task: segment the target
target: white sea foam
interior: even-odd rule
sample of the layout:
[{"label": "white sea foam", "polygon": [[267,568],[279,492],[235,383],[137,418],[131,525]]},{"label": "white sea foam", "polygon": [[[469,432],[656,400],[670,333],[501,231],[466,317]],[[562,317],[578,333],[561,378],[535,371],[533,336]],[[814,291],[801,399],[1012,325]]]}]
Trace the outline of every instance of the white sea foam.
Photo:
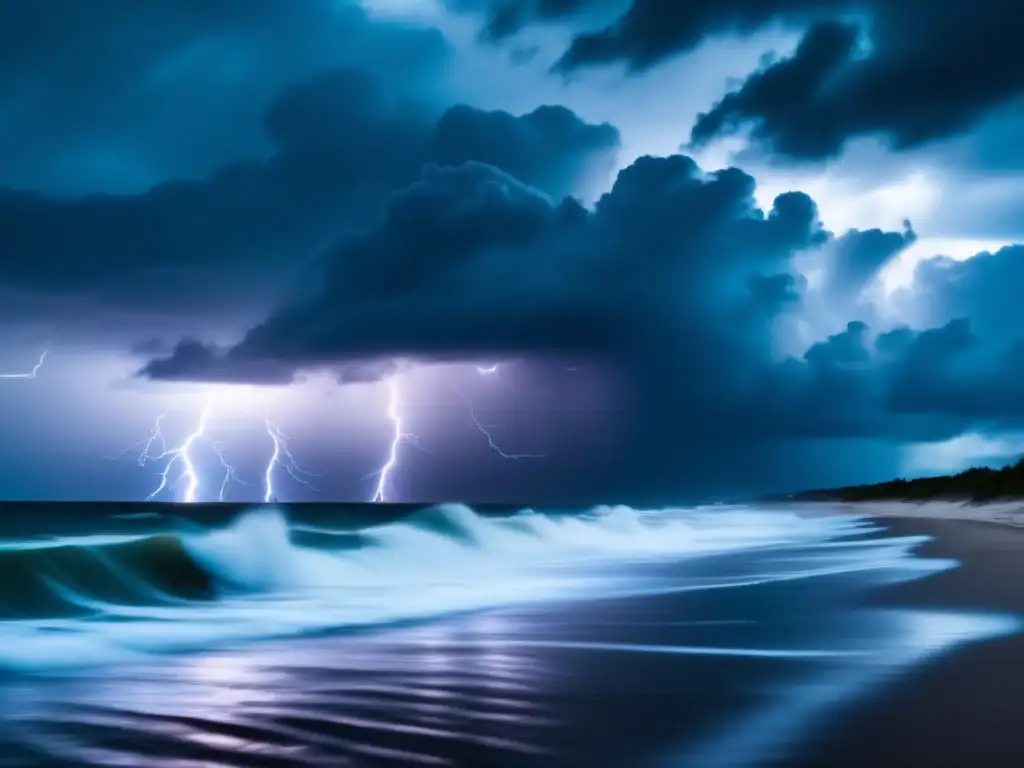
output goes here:
[{"label": "white sea foam", "polygon": [[[151,653],[343,628],[360,627],[529,602],[748,587],[777,582],[863,572],[877,574],[880,579],[907,579],[952,566],[951,562],[914,559],[910,551],[922,540],[918,537],[840,540],[847,535],[877,533],[877,526],[854,517],[804,517],[788,512],[761,512],[740,508],[637,510],[622,506],[597,508],[583,514],[554,516],[526,510],[509,518],[482,517],[464,505],[444,505],[401,520],[359,530],[365,546],[334,551],[293,544],[287,519],[276,509],[252,510],[224,528],[179,536],[185,553],[220,585],[222,595],[214,601],[127,606],[105,602],[55,582],[51,588],[69,603],[94,613],[90,619],[13,620],[0,623],[0,666],[48,667]],[[638,561],[664,562],[714,554],[762,551],[775,546],[797,553],[751,572],[693,581],[659,571],[656,577],[632,566]]]},{"label": "white sea foam", "polygon": [[78,547],[82,548],[111,546],[136,542],[150,537],[146,535],[83,535],[79,536],[53,536],[22,540],[0,540],[0,552],[9,551],[49,550],[64,547]]}]

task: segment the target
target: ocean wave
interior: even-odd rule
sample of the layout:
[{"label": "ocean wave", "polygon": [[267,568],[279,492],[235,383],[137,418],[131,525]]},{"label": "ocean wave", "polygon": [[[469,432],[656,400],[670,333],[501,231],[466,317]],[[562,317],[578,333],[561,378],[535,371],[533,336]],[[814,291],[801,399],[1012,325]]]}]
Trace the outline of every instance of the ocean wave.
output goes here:
[{"label": "ocean wave", "polygon": [[[290,524],[284,513],[272,508],[255,508],[222,527],[205,530],[195,527],[148,536],[90,537],[0,544],[0,666],[30,668],[124,659],[136,655],[329,630],[363,627],[528,602],[737,587],[854,572],[936,570],[951,564],[911,559],[910,552],[922,539],[885,539],[874,524],[855,518],[806,518],[794,514],[734,508],[638,510],[623,506],[595,508],[579,514],[549,514],[528,510],[504,517],[486,517],[463,505],[449,504],[422,510],[398,521],[348,531]],[[697,557],[783,548],[800,548],[803,562],[764,559],[757,572],[690,581],[679,575],[642,576],[615,563],[684,561]]]}]

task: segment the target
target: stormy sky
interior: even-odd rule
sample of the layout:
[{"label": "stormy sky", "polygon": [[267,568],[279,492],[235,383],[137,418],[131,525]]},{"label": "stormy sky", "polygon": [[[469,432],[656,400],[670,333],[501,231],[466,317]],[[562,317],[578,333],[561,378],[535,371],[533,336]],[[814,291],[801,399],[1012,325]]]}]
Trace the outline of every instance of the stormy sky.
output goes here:
[{"label": "stormy sky", "polygon": [[0,499],[247,499],[413,501],[447,499],[545,504],[694,502],[947,471],[1011,460],[1024,450],[1024,74],[1024,9],[1003,0],[323,0],[93,0],[39,0],[0,7]]}]

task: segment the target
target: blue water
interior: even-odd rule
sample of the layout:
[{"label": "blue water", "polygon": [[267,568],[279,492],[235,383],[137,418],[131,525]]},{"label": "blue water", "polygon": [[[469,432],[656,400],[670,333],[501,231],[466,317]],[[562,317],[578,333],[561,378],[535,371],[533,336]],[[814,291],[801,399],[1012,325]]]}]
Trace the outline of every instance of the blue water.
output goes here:
[{"label": "blue water", "polygon": [[892,537],[870,520],[735,507],[643,510],[619,507],[553,512],[472,509],[462,505],[392,511],[322,506],[236,510],[162,507],[118,508],[8,510],[0,549],[0,755],[12,765],[226,766],[380,764],[741,766],[786,758],[819,723],[909,670],[961,645],[1017,631],[1014,617],[868,608],[863,598],[881,586],[922,578],[958,566],[955,561],[922,558],[915,553],[925,537]]}]

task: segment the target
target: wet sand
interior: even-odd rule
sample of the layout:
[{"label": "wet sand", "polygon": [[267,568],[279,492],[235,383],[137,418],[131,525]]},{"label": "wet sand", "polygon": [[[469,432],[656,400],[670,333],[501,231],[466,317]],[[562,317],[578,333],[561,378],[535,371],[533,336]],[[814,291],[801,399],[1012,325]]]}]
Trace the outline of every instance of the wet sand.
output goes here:
[{"label": "wet sand", "polygon": [[[901,681],[849,708],[842,716],[830,718],[802,759],[789,758],[781,764],[803,768],[882,766],[924,767],[1019,766],[1024,764],[1024,635],[1020,635],[969,645],[911,671]],[[919,550],[923,556],[959,559],[963,565],[950,571],[878,591],[869,597],[871,604],[1024,613],[1024,532],[1009,525],[948,519],[924,519],[929,505],[907,505],[912,514],[900,519],[880,519],[895,534],[926,534],[936,538]],[[986,515],[993,511],[975,507],[976,514]],[[949,510],[937,509],[940,517]]]},{"label": "wet sand", "polygon": [[899,518],[933,520],[955,520],[997,523],[1008,526],[1024,527],[1024,500],[1008,500],[978,503],[964,500],[949,499],[924,501],[875,501],[853,502],[830,501],[820,502],[802,502],[778,505],[770,505],[766,508],[780,508],[800,511],[804,510],[813,514],[865,515],[877,518]]}]

